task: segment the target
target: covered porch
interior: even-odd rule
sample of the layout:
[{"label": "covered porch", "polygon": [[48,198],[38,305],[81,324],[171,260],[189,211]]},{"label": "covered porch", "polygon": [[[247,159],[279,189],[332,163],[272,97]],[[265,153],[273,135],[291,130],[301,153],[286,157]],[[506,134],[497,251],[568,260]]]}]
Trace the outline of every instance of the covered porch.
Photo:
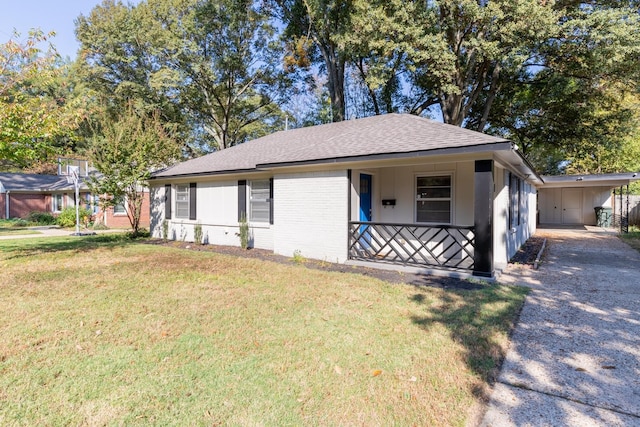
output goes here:
[{"label": "covered porch", "polygon": [[348,244],[348,259],[352,261],[372,263],[383,265],[412,267],[485,277],[493,277],[495,268],[494,239],[494,206],[501,191],[495,191],[494,173],[502,174],[502,168],[492,159],[468,159],[350,170],[349,177],[351,190],[349,203]]}]

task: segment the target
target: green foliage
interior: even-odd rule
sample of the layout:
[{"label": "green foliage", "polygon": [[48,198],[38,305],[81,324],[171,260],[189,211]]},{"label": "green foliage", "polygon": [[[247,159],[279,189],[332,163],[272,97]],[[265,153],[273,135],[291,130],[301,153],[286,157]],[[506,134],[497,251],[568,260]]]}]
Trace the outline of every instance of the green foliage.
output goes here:
[{"label": "green foliage", "polygon": [[128,217],[134,234],[139,229],[145,190],[151,172],[167,165],[179,156],[179,144],[174,140],[173,130],[159,119],[158,113],[148,114],[137,110],[130,103],[126,110],[114,117],[104,115],[101,120],[99,129],[96,129],[92,142],[91,156],[94,167],[102,174],[91,179],[89,184],[94,194],[106,195],[99,200],[103,208],[116,205],[122,200],[126,200]]},{"label": "green foliage", "polygon": [[69,99],[70,94],[60,90],[64,84],[60,79],[66,68],[60,65],[59,57],[52,44],[44,51],[40,45],[47,44],[54,33],[45,34],[39,30],[31,30],[26,39],[20,40],[19,33],[14,33],[9,41],[0,45],[0,160],[21,167],[27,166],[36,161],[47,160],[61,151],[60,142],[73,139],[80,112]]},{"label": "green foliage", "polygon": [[225,148],[271,132],[279,121],[280,112],[274,101],[283,82],[278,66],[280,57],[275,40],[276,29],[255,2],[244,0],[186,1],[156,0],[132,5],[108,2],[94,8],[89,16],[78,18],[77,33],[82,45],[81,68],[84,80],[101,96],[109,100],[110,108],[117,109],[134,99],[150,111],[159,111],[161,120],[179,125],[185,150],[189,154]]},{"label": "green foliage", "polygon": [[297,249],[293,253],[293,259],[294,263],[299,264],[301,264],[305,262],[305,257],[303,256],[301,251]]},{"label": "green foliage", "polygon": [[[68,228],[75,227],[76,223],[76,211],[75,207],[70,206],[63,209],[56,219],[56,223],[62,227]],[[91,211],[83,207],[79,207],[79,218],[82,224],[83,218],[87,217],[90,218],[92,214]]]},{"label": "green foliage", "polygon": [[194,242],[199,245],[203,244],[203,233],[202,224],[199,222],[194,225]]},{"label": "green foliage", "polygon": [[50,225],[56,223],[56,219],[51,213],[47,212],[38,212],[34,211],[34,212],[29,213],[29,215],[25,218],[28,222],[33,223],[40,225]]},{"label": "green foliage", "polygon": [[239,222],[239,231],[238,235],[240,239],[240,245],[242,249],[248,249],[249,247],[250,232],[249,225],[247,221],[246,217],[243,213]]},{"label": "green foliage", "polygon": [[169,221],[165,219],[162,221],[161,230],[162,236],[160,237],[164,240],[166,240],[168,239]]}]

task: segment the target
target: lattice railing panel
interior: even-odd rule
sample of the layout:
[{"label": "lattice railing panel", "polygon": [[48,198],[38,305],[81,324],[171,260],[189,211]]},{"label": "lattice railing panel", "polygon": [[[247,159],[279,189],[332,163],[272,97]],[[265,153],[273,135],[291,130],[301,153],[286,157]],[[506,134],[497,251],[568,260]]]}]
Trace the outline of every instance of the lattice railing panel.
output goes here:
[{"label": "lattice railing panel", "polygon": [[408,265],[439,267],[467,270],[474,270],[474,245],[475,235],[473,227],[445,226],[426,226],[415,224],[402,224],[363,222],[349,222],[349,255],[350,259],[387,262]]}]

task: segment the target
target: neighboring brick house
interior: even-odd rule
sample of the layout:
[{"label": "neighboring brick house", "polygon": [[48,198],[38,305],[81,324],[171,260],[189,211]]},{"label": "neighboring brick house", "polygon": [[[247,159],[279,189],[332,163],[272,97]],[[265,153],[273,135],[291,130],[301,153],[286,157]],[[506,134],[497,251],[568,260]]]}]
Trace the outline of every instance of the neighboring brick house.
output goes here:
[{"label": "neighboring brick house", "polygon": [[[46,212],[57,215],[66,207],[75,206],[75,193],[74,184],[68,182],[66,174],[52,175],[13,173],[0,173],[0,219],[17,218],[24,218],[32,212]],[[94,222],[113,228],[128,228],[130,225],[124,204],[108,208],[105,212],[101,211],[98,205],[98,197],[91,194],[90,189],[81,181],[79,192],[82,206],[92,211],[94,215]],[[140,226],[149,227],[149,193],[145,190]]]}]

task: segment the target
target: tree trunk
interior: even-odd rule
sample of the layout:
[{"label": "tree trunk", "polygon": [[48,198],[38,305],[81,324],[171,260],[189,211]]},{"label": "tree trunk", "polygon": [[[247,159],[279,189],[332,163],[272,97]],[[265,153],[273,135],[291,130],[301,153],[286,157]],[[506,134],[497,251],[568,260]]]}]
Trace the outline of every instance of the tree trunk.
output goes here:
[{"label": "tree trunk", "polygon": [[334,45],[330,42],[324,43],[318,40],[316,40],[324,59],[327,70],[328,79],[327,84],[331,100],[332,118],[332,122],[339,122],[344,120],[346,110],[345,105],[344,86],[345,60],[337,53]]}]

